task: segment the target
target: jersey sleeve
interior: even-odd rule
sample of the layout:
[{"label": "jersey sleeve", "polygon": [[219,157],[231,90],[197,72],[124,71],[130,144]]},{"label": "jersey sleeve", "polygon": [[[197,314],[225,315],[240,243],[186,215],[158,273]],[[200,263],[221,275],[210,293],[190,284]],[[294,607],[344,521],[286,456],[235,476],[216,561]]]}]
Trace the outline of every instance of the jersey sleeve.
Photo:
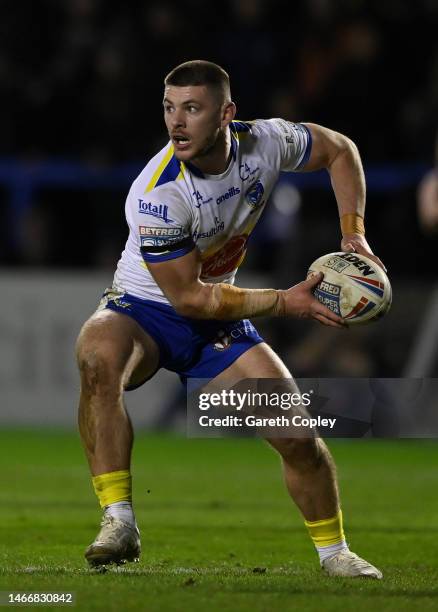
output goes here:
[{"label": "jersey sleeve", "polygon": [[128,196],[126,207],[126,216],[130,230],[135,238],[144,261],[148,263],[160,262],[180,257],[190,252],[195,246],[191,231],[191,212],[181,193],[174,189],[162,188],[146,193],[137,189],[134,183]]},{"label": "jersey sleeve", "polygon": [[312,146],[312,138],[310,130],[303,124],[290,122],[280,118],[273,118],[263,122],[266,131],[279,149],[279,155],[280,165],[279,170],[284,171],[300,171],[305,165],[310,157]]}]

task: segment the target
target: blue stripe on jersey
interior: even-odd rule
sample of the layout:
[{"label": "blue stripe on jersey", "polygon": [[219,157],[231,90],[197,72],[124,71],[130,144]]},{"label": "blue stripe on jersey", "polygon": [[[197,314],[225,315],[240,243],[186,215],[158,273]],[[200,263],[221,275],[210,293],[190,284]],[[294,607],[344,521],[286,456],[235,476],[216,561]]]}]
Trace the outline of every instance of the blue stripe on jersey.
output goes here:
[{"label": "blue stripe on jersey", "polygon": [[189,162],[185,162],[185,166],[189,169],[192,174],[199,178],[204,178],[204,175],[201,170]]},{"label": "blue stripe on jersey", "polygon": [[145,262],[150,263],[167,261],[173,259],[178,258],[187,254],[195,248],[195,244],[192,243],[182,248],[175,250],[162,253],[155,254],[146,252],[142,249],[142,256]]},{"label": "blue stripe on jersey", "polygon": [[238,140],[236,136],[235,136],[233,132],[231,132],[231,151],[233,159],[236,160],[237,150],[238,144]]},{"label": "blue stripe on jersey", "polygon": [[170,160],[164,169],[156,183],[154,187],[157,187],[167,183],[175,180],[179,174],[181,170],[181,164],[179,160],[173,154]]},{"label": "blue stripe on jersey", "polygon": [[305,152],[303,157],[300,163],[297,167],[296,170],[303,168],[306,165],[310,158],[312,147],[312,136],[310,131],[306,125],[302,124],[296,124],[303,128],[307,133],[308,137],[308,141],[307,143]]}]

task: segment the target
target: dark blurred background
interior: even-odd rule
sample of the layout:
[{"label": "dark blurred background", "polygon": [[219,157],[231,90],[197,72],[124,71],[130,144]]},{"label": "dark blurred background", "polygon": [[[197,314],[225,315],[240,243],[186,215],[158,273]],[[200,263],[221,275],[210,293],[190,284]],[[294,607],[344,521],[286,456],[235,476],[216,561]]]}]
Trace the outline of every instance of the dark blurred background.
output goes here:
[{"label": "dark blurred background", "polygon": [[[4,273],[19,279],[29,274],[52,275],[86,278],[91,272],[110,279],[127,236],[123,204],[131,182],[149,159],[167,142],[161,107],[163,78],[174,66],[186,60],[202,58],[217,62],[229,72],[240,120],[277,116],[296,121],[313,121],[344,133],[355,141],[362,155],[368,182],[367,236],[374,250],[386,263],[394,289],[394,308],[384,321],[343,334],[300,322],[264,321],[258,326],[297,375],[339,375],[368,376],[437,375],[436,344],[438,309],[434,292],[438,222],[423,222],[417,201],[418,188],[433,177],[435,139],[438,127],[438,3],[434,0],[379,0],[282,0],[174,1],[48,0],[15,2],[4,0],[0,4],[0,91],[2,107],[0,118],[0,256]],[[284,175],[252,240],[252,246],[237,283],[286,287],[302,279],[314,258],[339,249],[340,237],[336,204],[325,173]],[[96,280],[94,286],[96,301],[103,287]]]}]

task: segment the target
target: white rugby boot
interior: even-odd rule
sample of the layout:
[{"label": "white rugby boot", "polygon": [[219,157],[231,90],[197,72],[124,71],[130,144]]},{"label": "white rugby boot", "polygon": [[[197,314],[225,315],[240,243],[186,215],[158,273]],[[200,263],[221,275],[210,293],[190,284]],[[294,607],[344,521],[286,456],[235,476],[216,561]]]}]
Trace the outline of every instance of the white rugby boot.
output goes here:
[{"label": "white rugby boot", "polygon": [[91,568],[93,568],[114,563],[120,565],[128,561],[138,562],[141,551],[140,534],[138,528],[130,525],[106,513],[102,519],[100,531],[93,543],[86,549],[85,556]]},{"label": "white rugby boot", "polygon": [[348,550],[342,550],[322,562],[322,568],[329,576],[352,577],[366,577],[376,579],[382,579],[383,575],[381,571],[354,553]]}]

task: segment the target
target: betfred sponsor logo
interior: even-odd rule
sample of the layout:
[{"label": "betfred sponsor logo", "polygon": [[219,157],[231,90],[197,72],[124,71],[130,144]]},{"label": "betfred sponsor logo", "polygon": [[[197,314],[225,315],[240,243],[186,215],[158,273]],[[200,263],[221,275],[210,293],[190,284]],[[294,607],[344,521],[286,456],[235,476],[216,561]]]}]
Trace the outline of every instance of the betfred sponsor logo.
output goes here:
[{"label": "betfred sponsor logo", "polygon": [[217,205],[219,205],[223,202],[240,194],[241,191],[239,187],[236,187],[232,186],[234,187],[229,188],[227,192],[218,197],[216,200]]},{"label": "betfred sponsor logo", "polygon": [[150,202],[146,202],[142,199],[138,198],[138,212],[141,214],[149,215],[163,220],[166,223],[173,223],[174,221],[168,217],[168,206],[163,204],[154,204]]},{"label": "betfred sponsor logo", "polygon": [[319,286],[320,290],[328,294],[334,295],[335,296],[340,295],[341,286],[337,285],[327,282],[323,280],[319,284]]},{"label": "betfred sponsor logo", "polygon": [[314,295],[319,301],[321,303],[332,311],[337,315],[341,316],[340,306],[339,301],[339,297],[337,298],[333,296],[325,294],[326,293],[316,290]]},{"label": "betfred sponsor logo", "polygon": [[168,237],[172,238],[177,237],[182,235],[183,231],[182,227],[162,228],[153,227],[145,226],[139,226],[139,230],[140,236],[161,237]]},{"label": "betfred sponsor logo", "polygon": [[201,277],[217,277],[222,276],[235,270],[240,264],[244,257],[246,249],[246,244],[248,236],[246,234],[242,235],[236,236],[230,240],[218,251],[209,257],[204,261],[202,266]]},{"label": "betfred sponsor logo", "polygon": [[340,286],[323,280],[318,286],[314,293],[315,297],[324,305],[337,314],[341,316],[340,305],[340,298],[341,288]]}]

